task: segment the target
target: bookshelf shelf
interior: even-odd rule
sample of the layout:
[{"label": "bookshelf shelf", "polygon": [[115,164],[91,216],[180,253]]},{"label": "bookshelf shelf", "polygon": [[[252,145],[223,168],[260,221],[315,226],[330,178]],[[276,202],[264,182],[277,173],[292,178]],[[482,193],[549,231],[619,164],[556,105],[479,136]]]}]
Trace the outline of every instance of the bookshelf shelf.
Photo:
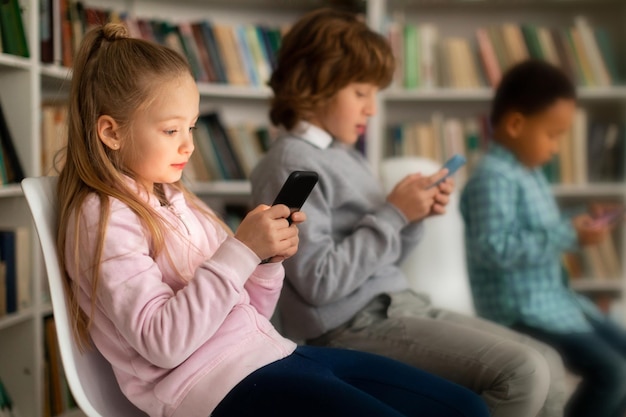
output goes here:
[{"label": "bookshelf shelf", "polygon": [[270,89],[266,87],[236,86],[225,84],[198,83],[198,87],[201,97],[233,98],[244,99],[269,99],[271,95]]},{"label": "bookshelf shelf", "polygon": [[248,196],[251,192],[251,184],[247,181],[221,181],[197,183],[190,184],[189,189],[195,193],[204,196]]},{"label": "bookshelf shelf", "polygon": [[[486,102],[490,101],[493,93],[491,88],[485,87],[483,88],[460,89],[452,88],[422,88],[410,89],[392,88],[382,93],[383,99],[392,102],[419,101],[438,102],[458,102],[463,101]],[[618,86],[612,87],[579,87],[578,92],[580,100],[626,100],[626,87]]]},{"label": "bookshelf shelf", "polygon": [[391,101],[449,101],[453,102],[462,101],[489,101],[492,95],[492,90],[489,88],[464,89],[446,88],[418,88],[414,89],[390,89],[382,93],[382,98]]},{"label": "bookshelf shelf", "polygon": [[4,53],[0,53],[0,70],[13,68],[22,69],[26,70],[32,68],[32,62],[30,58],[26,58]]},{"label": "bookshelf shelf", "polygon": [[606,280],[602,280],[591,278],[586,278],[582,279],[577,279],[570,281],[570,284],[573,289],[577,291],[588,292],[598,292],[609,291],[614,292],[623,290],[623,284],[620,279]]},{"label": "bookshelf shelf", "polygon": [[558,184],[552,186],[553,193],[558,197],[578,197],[582,196],[603,197],[623,197],[626,192],[626,184],[618,183],[605,183],[601,184],[568,185]]},{"label": "bookshelf shelf", "polygon": [[61,80],[65,80],[71,78],[71,69],[57,65],[51,65],[41,64],[40,72],[42,76],[47,78]]},{"label": "bookshelf shelf", "polygon": [[18,197],[23,195],[22,189],[21,189],[20,185],[16,184],[9,184],[11,185],[6,185],[0,186],[0,198],[11,197]]},{"label": "bookshelf shelf", "polygon": [[15,325],[26,321],[31,319],[34,315],[34,310],[31,306],[31,308],[24,309],[18,312],[9,314],[0,318],[0,330],[2,330]]}]

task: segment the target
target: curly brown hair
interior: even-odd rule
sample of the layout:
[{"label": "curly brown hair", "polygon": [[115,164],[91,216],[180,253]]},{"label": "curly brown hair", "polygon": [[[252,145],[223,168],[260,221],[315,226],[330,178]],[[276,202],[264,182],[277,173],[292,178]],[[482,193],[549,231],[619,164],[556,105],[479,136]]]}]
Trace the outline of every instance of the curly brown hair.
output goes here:
[{"label": "curly brown hair", "polygon": [[387,40],[381,35],[370,29],[356,14],[335,9],[323,8],[308,13],[296,22],[283,38],[278,58],[277,66],[269,82],[274,94],[270,108],[270,118],[273,124],[290,130],[295,127],[300,120],[305,120],[330,101],[337,92],[352,82],[363,82],[375,84],[380,88],[386,88],[391,82],[395,65],[392,51]]}]

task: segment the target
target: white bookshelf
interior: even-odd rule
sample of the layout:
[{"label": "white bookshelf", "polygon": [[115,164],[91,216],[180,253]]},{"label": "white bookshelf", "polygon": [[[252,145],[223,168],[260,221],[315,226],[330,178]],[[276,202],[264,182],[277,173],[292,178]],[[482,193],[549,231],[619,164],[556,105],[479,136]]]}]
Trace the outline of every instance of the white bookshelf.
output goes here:
[{"label": "white bookshelf", "polygon": [[[626,5],[620,0],[599,1],[497,0],[459,1],[433,0],[369,0],[364,3],[368,24],[379,30],[387,16],[402,13],[407,22],[436,22],[444,33],[469,37],[475,27],[505,20],[563,25],[571,23],[574,14],[586,14],[592,21],[616,27],[625,39]],[[31,308],[0,318],[0,377],[11,394],[21,417],[42,416],[44,407],[44,350],[43,317],[53,312],[42,291],[46,284],[38,243],[26,204],[19,185],[0,186],[0,226],[28,226],[32,229],[33,303]],[[23,9],[31,58],[22,58],[0,53],[0,95],[22,165],[28,176],[40,176],[40,106],[43,100],[64,100],[67,96],[71,71],[60,66],[39,64],[39,0],[20,0]],[[134,13],[138,16],[161,18],[174,21],[204,18],[225,23],[261,23],[278,25],[290,23],[305,11],[324,4],[323,0],[182,0],[175,2],[163,0],[86,0],[85,4]],[[381,159],[385,128],[390,123],[412,120],[417,117],[427,117],[436,109],[446,115],[464,116],[487,111],[492,92],[486,88],[467,90],[441,89],[423,89],[409,90],[393,88],[382,93],[378,99],[379,113],[369,122],[367,155],[376,170]],[[218,110],[227,125],[243,121],[259,124],[267,122],[268,100],[272,94],[267,87],[240,87],[200,83],[201,111]],[[626,187],[613,184],[593,184],[582,186],[554,186],[554,192],[560,199],[611,198],[626,201]],[[626,118],[626,87],[613,88],[580,88],[581,103],[585,106],[609,106]],[[245,199],[251,193],[248,181],[225,181],[190,185],[193,191],[212,201],[227,199]],[[612,281],[579,280],[573,287],[582,292],[607,291],[623,294],[626,289],[626,277]],[[621,233],[620,254],[626,259],[625,233]],[[626,50],[625,45],[617,44],[622,56]],[[68,413],[66,417],[83,415],[77,411]]]}]

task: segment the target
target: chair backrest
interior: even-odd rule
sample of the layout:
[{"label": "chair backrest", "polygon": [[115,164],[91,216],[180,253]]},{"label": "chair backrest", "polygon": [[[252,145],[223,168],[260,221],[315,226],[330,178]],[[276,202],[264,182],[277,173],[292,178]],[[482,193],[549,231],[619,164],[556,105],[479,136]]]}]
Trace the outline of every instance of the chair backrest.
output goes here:
[{"label": "chair backrest", "polygon": [[[404,262],[402,268],[406,274],[412,288],[430,295],[434,305],[462,313],[474,315],[475,311],[470,290],[466,263],[464,243],[464,226],[458,207],[459,202],[457,192],[453,193],[445,215],[427,219],[424,223],[424,234],[422,240]],[[382,162],[380,168],[381,179],[386,192],[390,192],[397,182],[409,174],[419,172],[425,175],[431,175],[440,169],[441,165],[429,159],[417,157],[397,157],[387,159]]]},{"label": "chair backrest", "polygon": [[116,380],[111,366],[95,348],[82,354],[78,349],[73,339],[60,267],[57,256],[56,239],[58,226],[57,199],[56,193],[57,177],[25,178],[21,184],[37,230],[45,264],[62,362],[68,385],[79,407],[88,417],[118,417],[145,416],[145,414],[132,405],[122,393]]}]

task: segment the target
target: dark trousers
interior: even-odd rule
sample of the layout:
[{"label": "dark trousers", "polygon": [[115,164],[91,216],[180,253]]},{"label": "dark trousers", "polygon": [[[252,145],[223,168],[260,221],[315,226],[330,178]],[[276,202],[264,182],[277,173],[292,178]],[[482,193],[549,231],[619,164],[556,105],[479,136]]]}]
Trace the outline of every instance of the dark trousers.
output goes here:
[{"label": "dark trousers", "polygon": [[626,412],[626,331],[609,319],[588,318],[594,331],[586,333],[556,334],[523,325],[516,325],[515,329],[526,333],[553,346],[561,354],[566,365],[571,371],[580,375],[583,379],[566,406],[566,417],[623,417]]},{"label": "dark trousers", "polygon": [[420,370],[390,359],[371,354],[349,350],[303,346],[286,358],[268,365],[254,372],[233,388],[212,413],[213,417],[236,417],[257,416],[284,417],[346,417],[355,416],[390,417],[413,416],[436,417],[485,417],[489,415],[487,407],[480,397],[467,389]]}]

